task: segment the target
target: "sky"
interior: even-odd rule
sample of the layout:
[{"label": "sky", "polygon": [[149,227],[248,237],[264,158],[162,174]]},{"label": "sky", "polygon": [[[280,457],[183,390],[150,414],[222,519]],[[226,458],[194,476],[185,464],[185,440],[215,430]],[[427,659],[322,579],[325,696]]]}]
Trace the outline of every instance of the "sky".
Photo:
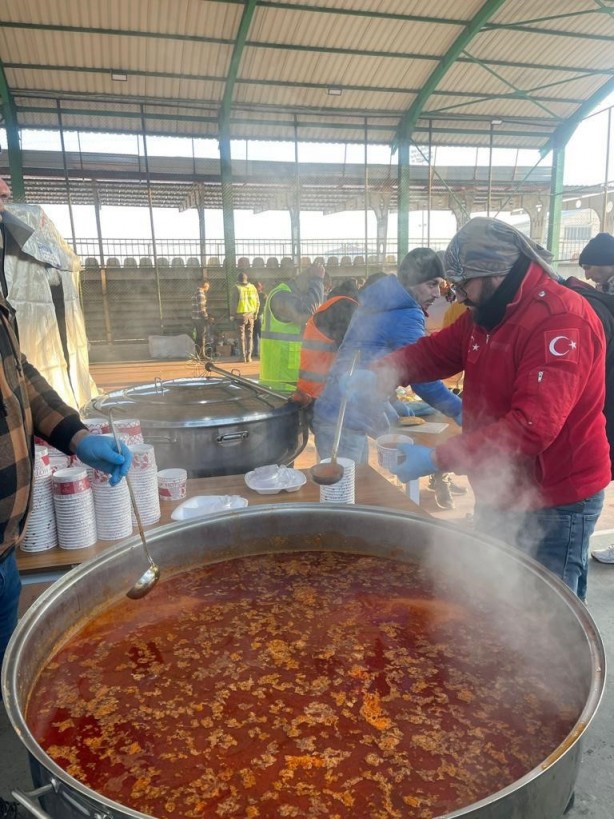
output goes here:
[{"label": "sky", "polygon": [[[611,159],[606,169],[608,122],[607,108],[614,105],[614,94],[579,126],[567,147],[565,157],[565,185],[603,184],[614,177],[614,153],[610,134]],[[364,240],[364,213],[355,211],[326,215],[315,212],[304,212],[301,217],[301,239]],[[238,210],[235,214],[235,233],[237,240],[290,239],[290,219],[287,211],[269,211],[259,214]],[[102,207],[101,212],[102,234],[110,238],[148,238],[151,234],[149,214],[146,208],[118,208]],[[66,132],[65,141],[67,151],[103,151],[109,153],[143,153],[141,138],[109,134],[81,134]],[[157,209],[154,218],[156,238],[198,239],[198,221],[195,209],[181,213],[170,209]],[[198,157],[218,157],[218,149],[216,140],[178,140],[174,138],[148,137],[147,148],[149,156],[194,155]],[[363,145],[321,144],[301,143],[299,147],[299,161],[364,163]],[[294,143],[273,143],[241,140],[232,143],[232,158],[294,161]],[[434,165],[488,165],[489,149],[440,148],[434,150]],[[540,161],[538,151],[494,149],[493,164],[532,166]],[[59,134],[43,131],[23,131],[21,144],[24,149],[60,150]],[[431,238],[449,239],[456,230],[456,220],[450,212],[434,212],[431,216]],[[74,207],[77,237],[84,238],[97,236],[93,207]],[[71,232],[67,206],[45,205],[44,209],[63,235],[69,239]],[[222,211],[206,210],[206,234],[209,239],[223,239]],[[387,146],[369,146],[368,161],[396,166],[396,157]],[[424,237],[427,231],[427,221],[425,212],[410,213],[410,237]],[[375,213],[369,211],[367,222],[368,237],[376,238]],[[387,237],[394,240],[397,234],[396,214],[390,214]],[[513,222],[527,219],[520,215],[500,215]],[[552,159],[549,155],[540,162],[548,167]],[[3,132],[0,140],[6,148],[6,138]]]}]

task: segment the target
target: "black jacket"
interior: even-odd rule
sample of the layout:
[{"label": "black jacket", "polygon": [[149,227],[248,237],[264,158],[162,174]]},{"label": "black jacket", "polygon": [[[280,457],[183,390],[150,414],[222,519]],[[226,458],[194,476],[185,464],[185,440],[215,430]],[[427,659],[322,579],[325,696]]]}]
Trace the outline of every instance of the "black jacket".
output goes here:
[{"label": "black jacket", "polygon": [[614,479],[614,295],[604,293],[597,290],[590,285],[574,277],[571,277],[561,283],[575,292],[583,296],[589,303],[601,321],[603,326],[606,340],[606,371],[605,375],[606,389],[604,412],[606,419],[606,432],[610,448],[610,456],[612,467],[612,475]]}]

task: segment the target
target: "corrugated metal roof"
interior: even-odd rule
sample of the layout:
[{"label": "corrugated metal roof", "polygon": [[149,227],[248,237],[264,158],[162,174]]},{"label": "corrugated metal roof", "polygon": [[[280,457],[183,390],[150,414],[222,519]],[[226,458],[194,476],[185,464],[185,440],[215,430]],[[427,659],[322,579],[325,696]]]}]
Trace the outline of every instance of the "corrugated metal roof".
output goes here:
[{"label": "corrugated metal roof", "polygon": [[[109,155],[66,152],[65,159],[70,176],[70,197],[72,205],[92,205],[96,199],[103,206],[146,206],[148,202],[148,176],[154,207],[188,208],[195,181],[201,186],[207,208],[222,208],[222,191],[219,158],[150,157],[148,175],[139,156],[127,154]],[[301,209],[334,211],[364,208],[364,169],[361,164],[301,163]],[[272,162],[234,159],[233,164],[233,195],[236,207],[263,210],[285,209],[295,194],[296,168],[293,162]],[[23,158],[27,200],[43,204],[59,204],[68,201],[63,159],[59,152],[24,151]],[[492,174],[491,203],[497,207],[505,202],[510,207],[520,207],[523,194],[547,197],[550,184],[550,168],[497,167]],[[436,176],[431,182],[431,204],[435,207],[449,207],[451,192],[470,187],[476,204],[487,202],[489,176],[487,167],[447,167],[445,184]],[[392,210],[397,207],[396,168],[392,165],[375,164],[369,167],[370,184],[379,191],[387,190]],[[412,173],[412,209],[420,209],[426,206],[429,169],[425,166],[416,166]],[[6,169],[7,157],[0,157],[0,172]]]},{"label": "corrugated metal roof", "polygon": [[[423,144],[431,123],[433,144],[488,145],[491,138],[496,146],[544,148],[557,130],[614,86],[612,51],[614,11],[591,0],[458,0],[287,0],[258,0],[239,59],[230,112],[231,135],[236,138],[293,139],[296,122],[301,140],[364,141],[377,142],[396,142],[408,126],[410,136]],[[23,0],[18,4],[4,4],[0,16],[0,53],[9,91],[14,95],[20,127],[57,127],[57,102],[61,106],[64,127],[127,132],[141,129],[141,105],[148,133],[211,137],[218,134],[217,122],[246,0],[108,0],[104,3],[80,0]],[[482,12],[482,24],[461,47],[458,39]],[[113,81],[111,71],[127,74],[126,82]],[[491,120],[503,120],[493,132]]]}]

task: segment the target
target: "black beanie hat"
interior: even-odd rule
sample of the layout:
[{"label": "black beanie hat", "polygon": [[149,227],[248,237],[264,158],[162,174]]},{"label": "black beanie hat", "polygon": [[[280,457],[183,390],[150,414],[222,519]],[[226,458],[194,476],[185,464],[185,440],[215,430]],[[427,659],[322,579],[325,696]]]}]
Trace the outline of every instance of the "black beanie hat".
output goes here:
[{"label": "black beanie hat", "polygon": [[614,236],[605,232],[603,232],[596,235],[584,248],[580,254],[579,259],[580,266],[610,266],[614,265]]}]

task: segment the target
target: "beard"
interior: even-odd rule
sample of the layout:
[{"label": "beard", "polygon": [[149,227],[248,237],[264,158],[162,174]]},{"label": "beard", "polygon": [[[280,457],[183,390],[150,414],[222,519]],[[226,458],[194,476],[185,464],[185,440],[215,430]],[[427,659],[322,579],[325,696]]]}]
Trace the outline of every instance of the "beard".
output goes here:
[{"label": "beard", "polygon": [[483,277],[481,288],[475,300],[466,298],[464,302],[468,309],[474,312],[487,303],[494,294],[498,288],[499,283],[495,283],[491,277]]}]

